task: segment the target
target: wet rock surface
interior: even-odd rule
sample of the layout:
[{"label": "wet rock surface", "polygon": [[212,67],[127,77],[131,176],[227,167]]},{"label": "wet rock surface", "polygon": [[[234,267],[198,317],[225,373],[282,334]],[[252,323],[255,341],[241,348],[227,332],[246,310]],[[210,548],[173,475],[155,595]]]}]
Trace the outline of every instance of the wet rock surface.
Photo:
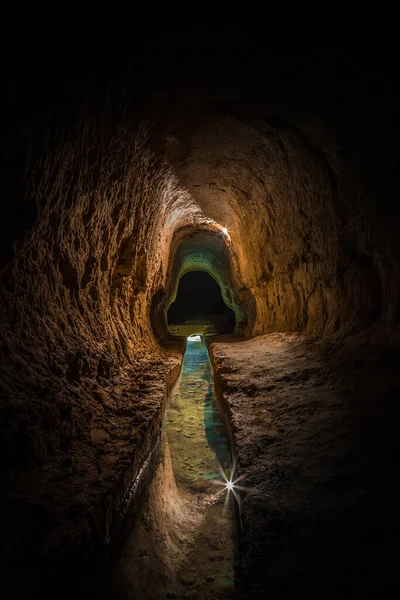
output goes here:
[{"label": "wet rock surface", "polygon": [[[397,505],[399,499],[395,474],[399,453],[398,433],[400,380],[397,367],[400,354],[399,343],[390,344],[384,339],[369,345],[363,336],[350,339],[344,345],[318,340],[308,341],[301,335],[271,334],[236,343],[212,343],[211,352],[219,389],[231,422],[240,473],[246,477],[242,483],[248,490],[242,494],[242,515],[244,534],[244,549],[249,598],[325,598],[350,597],[358,593],[379,595],[383,581],[395,582],[394,556],[389,549],[396,544],[399,521]],[[383,514],[387,516],[389,525],[382,523]]]}]

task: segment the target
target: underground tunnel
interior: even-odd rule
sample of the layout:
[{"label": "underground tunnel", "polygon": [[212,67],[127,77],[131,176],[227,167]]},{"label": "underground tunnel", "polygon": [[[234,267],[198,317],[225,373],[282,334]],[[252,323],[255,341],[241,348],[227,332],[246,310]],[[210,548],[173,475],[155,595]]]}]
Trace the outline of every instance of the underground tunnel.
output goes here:
[{"label": "underground tunnel", "polygon": [[326,50],[234,52],[222,44],[220,48],[177,51],[170,47],[149,57],[140,54],[117,65],[90,54],[53,72],[50,62],[29,59],[6,83],[7,106],[1,140],[2,174],[0,297],[1,597],[9,600],[76,597],[121,600],[192,598],[200,600],[380,597],[397,587],[395,550],[399,526],[396,472],[398,463],[400,269],[397,98],[392,65],[365,51]]}]

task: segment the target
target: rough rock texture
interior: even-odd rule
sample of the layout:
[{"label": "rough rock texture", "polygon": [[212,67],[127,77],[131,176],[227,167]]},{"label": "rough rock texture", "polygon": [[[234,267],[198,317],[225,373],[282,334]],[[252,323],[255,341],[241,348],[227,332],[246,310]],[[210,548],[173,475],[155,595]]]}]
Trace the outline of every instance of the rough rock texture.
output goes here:
[{"label": "rough rock texture", "polygon": [[[396,232],[389,233],[391,215],[378,211],[378,197],[373,196],[375,183],[363,166],[354,164],[351,150],[343,149],[344,141],[339,134],[334,135],[323,121],[314,118],[284,121],[275,117],[247,119],[232,115],[209,118],[196,122],[191,131],[186,125],[180,144],[191,149],[173,160],[180,177],[206,214],[229,229],[231,241],[230,247],[236,276],[256,301],[256,316],[252,331],[253,335],[273,329],[294,329],[305,328],[314,333],[352,332],[380,320],[391,323],[397,316],[398,280],[395,276],[397,267],[398,243]],[[385,237],[387,244],[384,249],[381,242]],[[357,149],[363,153],[370,149]]]},{"label": "rough rock texture", "polygon": [[329,598],[379,595],[382,591],[382,578],[388,585],[395,584],[395,558],[391,550],[396,544],[400,523],[397,509],[399,498],[395,474],[400,452],[397,430],[400,386],[398,374],[399,346],[380,339],[372,348],[366,345],[364,336],[356,336],[344,344],[339,344],[307,339],[298,334],[269,334],[239,343],[212,343],[211,351],[219,389],[231,423],[238,464],[238,472],[246,476],[242,483],[248,490],[242,494],[243,548],[249,589],[253,598]]},{"label": "rough rock texture", "polygon": [[[341,339],[366,329],[365,341],[394,331],[400,322],[397,149],[393,127],[397,106],[391,87],[376,70],[342,79],[327,62],[325,78],[301,60],[283,64],[269,59],[262,68],[237,61],[219,62],[202,54],[196,64],[171,60],[168,69],[162,59],[155,70],[143,65],[111,76],[104,64],[92,78],[76,69],[70,78],[44,71],[44,77],[10,82],[2,143],[2,221],[0,289],[1,414],[0,435],[2,453],[1,532],[6,595],[20,597],[79,559],[109,554],[110,531],[119,530],[123,505],[158,435],[166,390],[182,355],[159,344],[170,342],[163,321],[180,275],[189,264],[200,264],[217,278],[243,332],[253,336],[275,330],[297,330]],[[221,227],[228,227],[224,252],[200,239],[221,233]],[[18,578],[16,568],[23,561],[26,577]],[[188,243],[188,232],[198,237],[195,244]]]},{"label": "rough rock texture", "polygon": [[[80,128],[52,133],[33,131],[27,169],[27,192],[37,208],[37,218],[14,247],[14,258],[5,265],[1,275],[2,418],[1,422],[2,464],[2,536],[9,540],[1,566],[7,574],[6,591],[20,597],[25,587],[29,590],[42,577],[41,567],[57,578],[56,567],[68,558],[81,562],[89,543],[99,556],[108,555],[110,542],[118,533],[135,478],[158,437],[167,388],[180,363],[180,353],[166,355],[153,338],[149,317],[150,300],[162,275],[162,247],[155,243],[165,215],[179,209],[182,194],[171,172],[149,151],[145,130],[135,127],[127,131],[112,123],[113,106],[98,129],[95,114],[80,115]],[[28,557],[27,573],[16,588],[17,570],[26,553]]]}]

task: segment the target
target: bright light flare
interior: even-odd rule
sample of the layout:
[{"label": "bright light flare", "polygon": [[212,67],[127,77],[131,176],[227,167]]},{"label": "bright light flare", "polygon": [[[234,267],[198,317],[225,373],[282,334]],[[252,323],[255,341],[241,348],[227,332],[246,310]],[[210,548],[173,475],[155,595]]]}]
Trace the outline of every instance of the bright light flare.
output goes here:
[{"label": "bright light flare", "polygon": [[227,508],[231,492],[232,494],[238,504],[240,504],[240,498],[238,494],[238,490],[248,491],[248,489],[238,484],[243,479],[243,475],[235,479],[234,479],[236,467],[234,464],[231,469],[228,477],[225,472],[219,464],[218,467],[223,480],[218,479],[212,480],[212,483],[222,487],[221,492],[226,491],[225,504]]},{"label": "bright light flare", "polygon": [[219,229],[220,235],[226,238],[226,239],[230,240],[230,236],[229,229],[227,226],[223,226],[219,224],[216,224],[217,228]]},{"label": "bright light flare", "polygon": [[200,341],[201,339],[201,334],[191,334],[193,335],[189,335],[187,338],[188,341]]}]

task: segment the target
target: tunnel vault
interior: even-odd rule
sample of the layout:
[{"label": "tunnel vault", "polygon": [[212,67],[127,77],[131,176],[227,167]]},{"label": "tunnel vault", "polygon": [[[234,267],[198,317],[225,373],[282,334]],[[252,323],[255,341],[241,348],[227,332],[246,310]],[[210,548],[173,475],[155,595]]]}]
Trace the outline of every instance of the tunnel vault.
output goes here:
[{"label": "tunnel vault", "polygon": [[235,316],[235,332],[242,335],[248,335],[251,322],[254,318],[254,304],[251,294],[240,282],[240,273],[234,271],[231,263],[237,260],[232,249],[229,244],[229,234],[224,234],[222,228],[211,224],[200,229],[192,227],[182,227],[175,232],[171,245],[165,288],[157,292],[152,301],[151,310],[151,320],[155,334],[159,339],[164,340],[168,337],[167,328],[167,312],[176,299],[180,280],[186,274],[193,271],[203,271],[207,273],[216,281],[220,288],[223,300],[227,307],[232,310]]}]

